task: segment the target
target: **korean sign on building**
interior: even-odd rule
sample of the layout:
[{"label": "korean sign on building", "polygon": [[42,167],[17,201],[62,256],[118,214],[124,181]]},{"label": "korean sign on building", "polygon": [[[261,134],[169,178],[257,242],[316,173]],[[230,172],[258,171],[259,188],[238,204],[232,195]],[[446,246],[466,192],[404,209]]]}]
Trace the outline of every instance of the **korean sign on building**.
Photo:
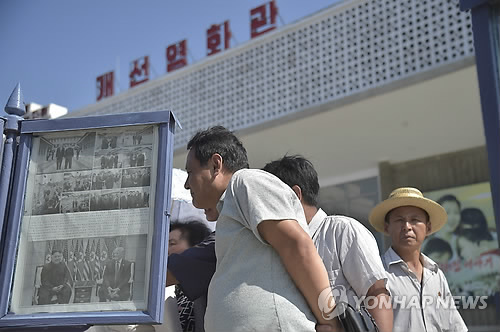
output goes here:
[{"label": "korean sign on building", "polygon": [[266,33],[276,28],[277,26],[276,18],[278,13],[278,10],[274,0],[255,8],[250,11],[251,23],[251,38],[254,38]]},{"label": "korean sign on building", "polygon": [[114,72],[110,71],[96,78],[97,97],[96,100],[99,101],[103,98],[109,97],[113,95],[114,93]]},{"label": "korean sign on building", "polygon": [[187,65],[187,42],[185,39],[177,43],[169,45],[166,50],[167,66],[167,73],[183,67]]},{"label": "korean sign on building", "polygon": [[220,24],[213,24],[207,31],[207,55],[209,56],[217,53],[230,47],[231,32],[229,26],[229,21],[225,21],[224,23]]},{"label": "korean sign on building", "polygon": [[[255,38],[275,29],[277,26],[278,9],[274,0],[273,0],[250,10],[250,37]],[[216,24],[212,24],[206,31],[207,56],[213,55],[230,48],[230,43],[232,36],[229,21],[227,20],[222,23]],[[167,46],[165,55],[166,57],[166,72],[168,73],[184,67],[188,65],[187,56],[188,52],[187,45],[187,38]],[[144,56],[130,62],[129,76],[129,87],[131,88],[150,80],[151,64],[149,56]],[[99,101],[114,94],[114,72],[112,71],[99,76],[96,80],[97,86],[97,93],[96,100]]]},{"label": "korean sign on building", "polygon": [[130,83],[130,87],[133,87],[149,80],[149,71],[150,73],[149,64],[149,56],[144,56],[131,62],[129,75]]}]

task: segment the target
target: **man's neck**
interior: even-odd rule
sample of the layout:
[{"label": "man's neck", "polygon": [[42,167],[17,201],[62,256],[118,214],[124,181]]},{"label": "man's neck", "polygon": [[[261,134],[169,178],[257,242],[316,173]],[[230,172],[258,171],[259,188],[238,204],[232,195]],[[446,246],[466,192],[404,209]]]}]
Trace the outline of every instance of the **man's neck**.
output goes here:
[{"label": "man's neck", "polygon": [[392,248],[401,258],[404,262],[408,264],[408,266],[415,268],[416,268],[423,265],[420,259],[421,255],[420,248],[398,248],[392,247]]},{"label": "man's neck", "polygon": [[303,203],[303,208],[307,223],[309,225],[315,215],[317,213],[318,209],[317,207],[304,204]]}]

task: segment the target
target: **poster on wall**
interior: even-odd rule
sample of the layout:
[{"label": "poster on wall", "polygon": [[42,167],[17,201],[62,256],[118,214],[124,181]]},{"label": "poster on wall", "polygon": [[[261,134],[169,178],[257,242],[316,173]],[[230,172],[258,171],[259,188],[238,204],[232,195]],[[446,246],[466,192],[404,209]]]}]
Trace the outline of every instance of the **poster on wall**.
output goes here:
[{"label": "poster on wall", "polygon": [[442,229],[426,239],[422,246],[423,252],[438,264],[445,274],[449,284],[452,294],[456,296],[491,296],[500,290],[500,253],[489,182],[470,185],[424,193],[425,196],[436,201],[444,207],[448,215],[448,221]]}]

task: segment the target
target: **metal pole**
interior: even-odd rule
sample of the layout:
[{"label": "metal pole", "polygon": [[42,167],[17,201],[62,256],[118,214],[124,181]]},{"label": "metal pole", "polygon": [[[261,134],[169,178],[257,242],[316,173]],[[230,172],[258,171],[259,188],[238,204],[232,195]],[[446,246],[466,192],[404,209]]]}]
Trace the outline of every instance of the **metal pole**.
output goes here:
[{"label": "metal pole", "polygon": [[500,56],[500,51],[496,42],[498,35],[498,22],[496,22],[495,17],[493,2],[485,0],[461,0],[461,10],[471,10],[472,23],[476,60],[476,64],[479,86],[483,121],[488,157],[491,190],[497,233],[500,234],[500,93],[499,95],[500,82],[498,60]]},{"label": "metal pole", "polygon": [[8,208],[10,187],[11,187],[12,170],[15,159],[17,144],[17,136],[20,130],[20,124],[23,119],[21,116],[25,113],[25,108],[22,94],[19,82],[14,89],[5,107],[5,112],[7,113],[4,132],[6,137],[4,144],[4,151],[0,173],[0,235],[3,237],[4,226]]},{"label": "metal pole", "polygon": [[5,123],[6,119],[2,117],[0,117],[0,132],[2,136],[1,140],[0,141],[0,167],[1,167],[3,156],[4,138],[4,131]]}]

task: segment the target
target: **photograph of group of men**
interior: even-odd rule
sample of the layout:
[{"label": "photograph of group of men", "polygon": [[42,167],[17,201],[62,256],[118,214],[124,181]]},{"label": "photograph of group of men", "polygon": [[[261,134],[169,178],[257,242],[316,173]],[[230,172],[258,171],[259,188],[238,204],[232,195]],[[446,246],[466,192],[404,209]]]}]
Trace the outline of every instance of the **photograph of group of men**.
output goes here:
[{"label": "photograph of group of men", "polygon": [[[36,175],[36,188],[31,213],[33,215],[42,215],[94,211],[139,208],[149,207],[149,191],[151,172],[150,166],[141,168],[85,171],[80,171],[68,173],[57,173]],[[126,188],[138,188],[133,191]]]},{"label": "photograph of group of men", "polygon": [[84,285],[92,287],[93,291],[88,301],[93,302],[126,301],[131,299],[131,288],[133,284],[134,264],[125,258],[127,248],[125,235],[115,237],[87,238],[59,240],[45,240],[45,262],[41,265],[37,265],[35,273],[35,285],[33,300],[33,305],[62,304],[74,303],[75,288]]},{"label": "photograph of group of men", "polygon": [[111,150],[100,150],[95,152],[94,163],[94,168],[106,169],[151,166],[152,151],[151,146],[142,146],[140,147],[121,147]]},{"label": "photograph of group of men", "polygon": [[[120,130],[109,131],[105,129],[94,132],[85,132],[69,137],[41,137],[39,147],[37,173],[31,211],[31,215],[41,215],[137,208],[149,207],[149,191],[143,188],[130,191],[122,188],[150,187],[153,127],[139,127],[138,131]],[[73,158],[80,161],[77,166],[74,162]]]},{"label": "photograph of group of men", "polygon": [[103,211],[108,210],[129,209],[149,207],[149,199],[150,197],[149,188],[139,188],[135,190],[126,189],[99,191],[92,194],[90,198],[90,211]]},{"label": "photograph of group of men", "polygon": [[93,155],[95,148],[95,132],[75,132],[73,136],[57,137],[52,134],[39,139],[37,169],[37,174],[44,174],[54,172],[88,170],[92,168]]},{"label": "photograph of group of men", "polygon": [[118,132],[115,130],[98,133],[97,138],[96,149],[94,159],[94,168],[106,169],[136,167],[151,166],[152,148],[152,142],[153,134],[152,127],[141,127],[136,131],[122,131]]}]

